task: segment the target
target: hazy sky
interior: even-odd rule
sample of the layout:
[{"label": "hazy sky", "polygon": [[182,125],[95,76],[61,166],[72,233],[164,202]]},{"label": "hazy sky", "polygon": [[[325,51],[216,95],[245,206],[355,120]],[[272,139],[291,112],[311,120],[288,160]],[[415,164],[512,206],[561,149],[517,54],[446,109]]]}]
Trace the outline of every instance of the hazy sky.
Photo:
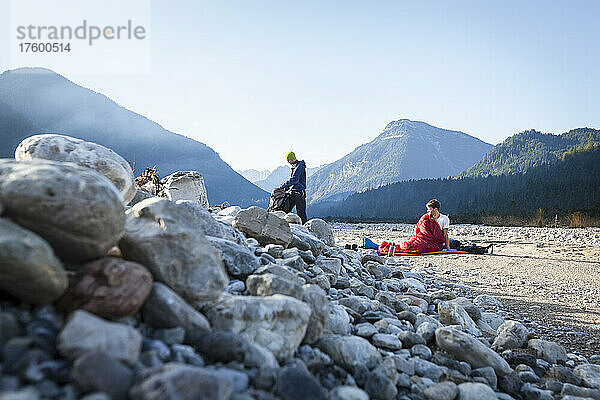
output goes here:
[{"label": "hazy sky", "polygon": [[[600,127],[600,43],[597,25],[600,14],[599,1],[367,1],[153,1],[151,5],[151,74],[69,74],[67,78],[108,96],[118,103],[153,120],[168,129],[205,142],[235,169],[265,169],[284,164],[284,154],[291,149],[310,166],[334,161],[361,144],[373,139],[389,121],[402,118],[424,121],[439,127],[460,130],[494,144],[520,131],[532,128],[557,134],[581,126]],[[0,70],[11,68],[5,36],[9,36],[6,13],[0,13],[0,29],[4,30],[0,46]],[[52,2],[52,8],[62,13],[61,2]]]}]

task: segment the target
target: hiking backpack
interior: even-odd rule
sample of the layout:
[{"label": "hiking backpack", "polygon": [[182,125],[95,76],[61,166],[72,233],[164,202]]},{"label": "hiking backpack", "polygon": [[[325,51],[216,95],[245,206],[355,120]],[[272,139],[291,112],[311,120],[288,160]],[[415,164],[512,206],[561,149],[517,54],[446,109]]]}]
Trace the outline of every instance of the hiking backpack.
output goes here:
[{"label": "hiking backpack", "polygon": [[291,201],[291,195],[282,188],[275,188],[271,194],[269,207],[267,211],[271,212],[276,211],[283,211],[288,213],[292,210]]}]

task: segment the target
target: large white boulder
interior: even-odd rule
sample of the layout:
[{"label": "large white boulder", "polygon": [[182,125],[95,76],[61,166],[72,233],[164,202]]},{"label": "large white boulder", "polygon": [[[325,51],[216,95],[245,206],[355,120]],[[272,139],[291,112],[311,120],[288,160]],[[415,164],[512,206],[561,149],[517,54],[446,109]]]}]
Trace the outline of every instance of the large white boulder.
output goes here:
[{"label": "large white boulder", "polygon": [[188,200],[196,202],[200,204],[205,208],[209,207],[208,199],[203,177],[198,171],[178,171],[160,180],[163,187],[163,193],[166,198],[172,201],[183,200]]},{"label": "large white boulder", "polygon": [[15,150],[15,159],[21,161],[42,159],[61,162],[71,162],[83,167],[93,169],[108,178],[118,189],[125,204],[129,203],[134,197],[137,189],[135,183],[132,169],[126,160],[112,150],[101,145],[68,136],[56,134],[43,134],[29,137],[23,140]]},{"label": "large white boulder", "polygon": [[244,233],[248,236],[256,239],[263,244],[278,244],[287,247],[292,240],[293,236],[288,222],[284,219],[259,207],[254,206],[240,211],[234,218],[233,227]]}]

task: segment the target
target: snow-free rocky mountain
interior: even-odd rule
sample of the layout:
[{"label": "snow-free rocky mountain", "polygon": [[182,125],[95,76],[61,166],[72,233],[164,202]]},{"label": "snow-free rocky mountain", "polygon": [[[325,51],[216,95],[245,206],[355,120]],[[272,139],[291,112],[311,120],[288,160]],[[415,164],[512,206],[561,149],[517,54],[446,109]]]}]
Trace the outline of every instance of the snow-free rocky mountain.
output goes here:
[{"label": "snow-free rocky mountain", "polygon": [[269,170],[268,170],[267,170],[245,169],[247,170],[235,170],[241,175],[248,180],[253,183],[262,180],[266,178],[270,175],[271,171]]},{"label": "snow-free rocky mountain", "polygon": [[101,94],[80,86],[50,70],[39,68],[22,68],[1,73],[0,78],[0,158],[12,158],[17,144],[26,137],[38,133],[59,133],[100,144],[112,149],[135,166],[135,175],[140,174],[145,167],[157,166],[159,176],[163,177],[178,170],[195,170],[203,174],[210,204],[219,204],[226,201],[243,206],[257,205],[265,207],[268,203],[268,194],[245,179],[220,158],[218,154],[205,144],[170,131],[143,116],[123,107]]},{"label": "snow-free rocky mountain", "polygon": [[455,175],[468,168],[481,159],[493,146],[463,132],[448,130],[435,127],[423,122],[402,119],[388,123],[380,135],[370,142],[360,146],[342,158],[323,167],[311,177],[307,195],[309,202],[334,201],[343,199],[354,193],[388,184],[405,180],[427,178],[437,178]]}]

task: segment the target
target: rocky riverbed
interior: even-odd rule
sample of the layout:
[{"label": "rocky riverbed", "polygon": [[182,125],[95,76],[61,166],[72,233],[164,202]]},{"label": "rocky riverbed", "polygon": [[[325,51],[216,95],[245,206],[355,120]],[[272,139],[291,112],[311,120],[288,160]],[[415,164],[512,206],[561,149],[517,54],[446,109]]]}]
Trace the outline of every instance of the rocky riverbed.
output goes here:
[{"label": "rocky riverbed", "polygon": [[[578,233],[570,230],[554,232],[562,238],[538,241],[526,236],[516,245],[505,240],[538,233],[477,227],[452,227],[451,235],[460,239],[484,237],[496,243],[495,255],[399,258],[378,257],[372,251],[344,249],[343,244],[358,242],[366,235],[375,240],[407,237],[412,227],[392,225],[357,226],[332,224],[315,218],[302,225],[297,215],[252,208],[205,209],[201,198],[175,201],[138,192],[132,197],[133,175],[118,155],[97,145],[49,135],[24,141],[15,160],[0,160],[0,399],[262,399],[452,399],[600,399],[600,365],[591,334],[569,328],[555,337],[548,332],[567,325],[545,323],[529,315],[544,308],[521,301],[537,291],[521,282],[543,284],[557,271],[539,267],[538,258],[553,256],[556,245],[564,245]],[[596,297],[569,290],[577,280],[582,291],[594,289],[592,267],[581,273],[578,257],[588,257],[588,245],[596,246],[599,238],[584,231],[582,248],[564,258],[565,288],[571,302],[583,297],[593,303]],[[547,304],[562,293],[554,289],[538,294]],[[562,337],[586,337],[580,349]]]},{"label": "rocky riverbed", "polygon": [[[561,342],[573,353],[589,356],[600,353],[600,228],[575,228],[494,227],[474,225],[452,225],[449,231],[449,236],[464,243],[493,244],[493,255],[470,255],[394,257],[407,268],[421,268],[442,282],[459,287],[473,295],[488,294],[497,297],[505,306],[502,312],[505,318],[515,318],[523,321],[538,336]],[[364,236],[379,242],[385,240],[400,243],[409,238],[415,225],[401,224],[351,224],[335,223],[333,228],[339,243],[361,244]]]}]

